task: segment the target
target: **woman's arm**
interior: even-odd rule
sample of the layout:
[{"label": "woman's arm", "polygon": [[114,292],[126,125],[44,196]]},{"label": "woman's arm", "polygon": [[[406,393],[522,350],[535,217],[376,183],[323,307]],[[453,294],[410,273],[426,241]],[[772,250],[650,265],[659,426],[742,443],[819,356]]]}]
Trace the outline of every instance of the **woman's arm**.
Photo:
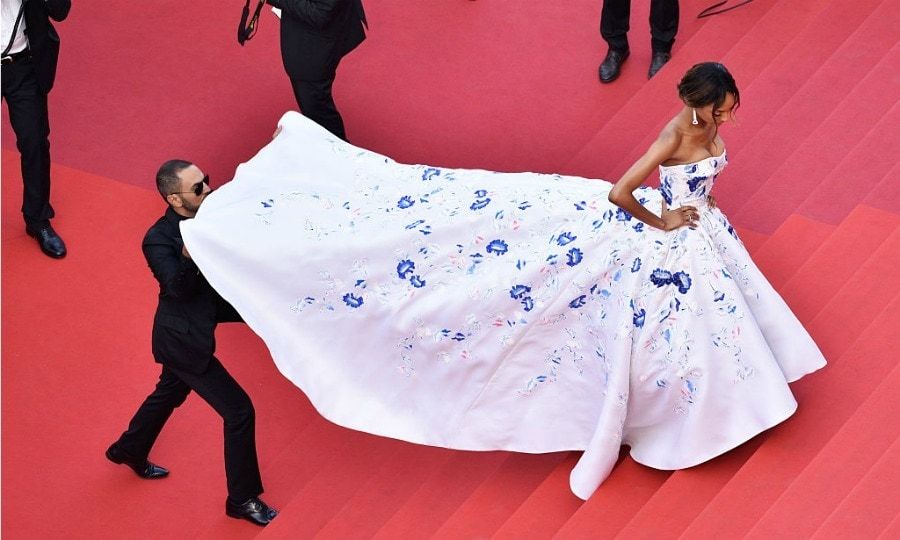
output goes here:
[{"label": "woman's arm", "polygon": [[636,161],[616,183],[611,190],[608,197],[609,201],[627,211],[633,216],[648,225],[665,231],[669,231],[685,225],[694,228],[693,219],[698,211],[695,207],[685,206],[675,210],[668,210],[664,201],[659,216],[648,210],[638,202],[633,193],[654,170],[673,155],[681,143],[680,136],[666,129],[650,147],[643,156]]}]

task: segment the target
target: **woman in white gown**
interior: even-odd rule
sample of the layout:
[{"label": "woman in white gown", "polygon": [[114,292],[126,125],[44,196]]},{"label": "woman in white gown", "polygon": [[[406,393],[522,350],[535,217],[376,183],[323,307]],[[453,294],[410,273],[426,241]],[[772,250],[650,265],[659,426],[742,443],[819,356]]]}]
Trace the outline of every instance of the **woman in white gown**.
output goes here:
[{"label": "woman in white gown", "polygon": [[[182,223],[184,241],[206,277],[266,342],[280,371],[304,391],[323,416],[346,427],[423,444],[468,450],[504,450],[534,453],[585,450],[571,475],[571,490],[586,500],[608,476],[623,444],[642,465],[669,470],[693,466],[715,457],[789,417],[797,407],[787,383],[824,366],[824,357],[798,321],[754,264],[726,218],[708,196],[727,159],[717,126],[731,118],[740,96],[731,76],[721,64],[703,63],[689,70],[678,87],[685,106],[641,159],[616,183],[556,175],[460,170],[404,164],[342,142],[296,113],[285,114],[275,139],[236,171],[236,178],[205,201],[196,218]],[[661,176],[660,190],[638,186],[657,167]]]}]

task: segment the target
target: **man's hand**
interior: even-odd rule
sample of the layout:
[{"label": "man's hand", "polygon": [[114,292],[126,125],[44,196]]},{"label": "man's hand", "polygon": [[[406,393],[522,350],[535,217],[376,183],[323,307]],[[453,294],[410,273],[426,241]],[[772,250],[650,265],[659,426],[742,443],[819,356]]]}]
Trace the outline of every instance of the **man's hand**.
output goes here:
[{"label": "man's hand", "polygon": [[182,254],[185,258],[190,259],[191,259],[191,257],[186,245],[183,245],[182,250]]}]

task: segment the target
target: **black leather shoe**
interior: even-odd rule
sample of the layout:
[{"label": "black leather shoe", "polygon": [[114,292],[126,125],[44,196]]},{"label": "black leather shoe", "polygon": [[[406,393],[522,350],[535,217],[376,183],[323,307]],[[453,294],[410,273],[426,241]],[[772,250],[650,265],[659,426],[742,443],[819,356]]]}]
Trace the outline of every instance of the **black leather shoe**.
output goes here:
[{"label": "black leather shoe", "polygon": [[648,79],[652,78],[671,58],[671,54],[668,52],[653,52],[648,72]]},{"label": "black leather shoe", "polygon": [[623,51],[618,51],[613,49],[609,49],[605,58],[599,68],[599,78],[602,83],[609,83],[615,80],[619,76],[622,65],[631,52],[627,49]]},{"label": "black leather shoe", "polygon": [[64,258],[67,252],[66,247],[63,241],[50,225],[49,223],[35,227],[26,226],[26,233],[37,240],[43,253],[53,258]]},{"label": "black leather shoe", "polygon": [[252,497],[243,503],[239,504],[232,503],[230,499],[226,499],[226,515],[233,518],[240,519],[245,519],[259,526],[265,526],[273,520],[278,514],[277,510],[270,507],[258,497]]},{"label": "black leather shoe", "polygon": [[107,450],[105,454],[110,461],[117,464],[124,464],[131,468],[139,477],[146,479],[155,479],[167,477],[170,472],[165,468],[152,463],[145,459],[141,460],[132,458],[124,452],[114,443]]}]

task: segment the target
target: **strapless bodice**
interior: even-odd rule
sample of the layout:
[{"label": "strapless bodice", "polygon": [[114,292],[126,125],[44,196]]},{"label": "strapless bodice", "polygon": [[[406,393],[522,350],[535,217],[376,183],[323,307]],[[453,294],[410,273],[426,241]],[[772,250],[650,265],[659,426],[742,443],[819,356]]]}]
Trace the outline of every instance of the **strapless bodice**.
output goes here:
[{"label": "strapless bodice", "polygon": [[668,166],[661,165],[659,169],[660,177],[660,192],[669,207],[674,208],[688,204],[695,205],[703,205],[711,191],[715,180],[718,174],[727,164],[726,152],[724,150],[720,156],[713,156],[691,163]]}]

